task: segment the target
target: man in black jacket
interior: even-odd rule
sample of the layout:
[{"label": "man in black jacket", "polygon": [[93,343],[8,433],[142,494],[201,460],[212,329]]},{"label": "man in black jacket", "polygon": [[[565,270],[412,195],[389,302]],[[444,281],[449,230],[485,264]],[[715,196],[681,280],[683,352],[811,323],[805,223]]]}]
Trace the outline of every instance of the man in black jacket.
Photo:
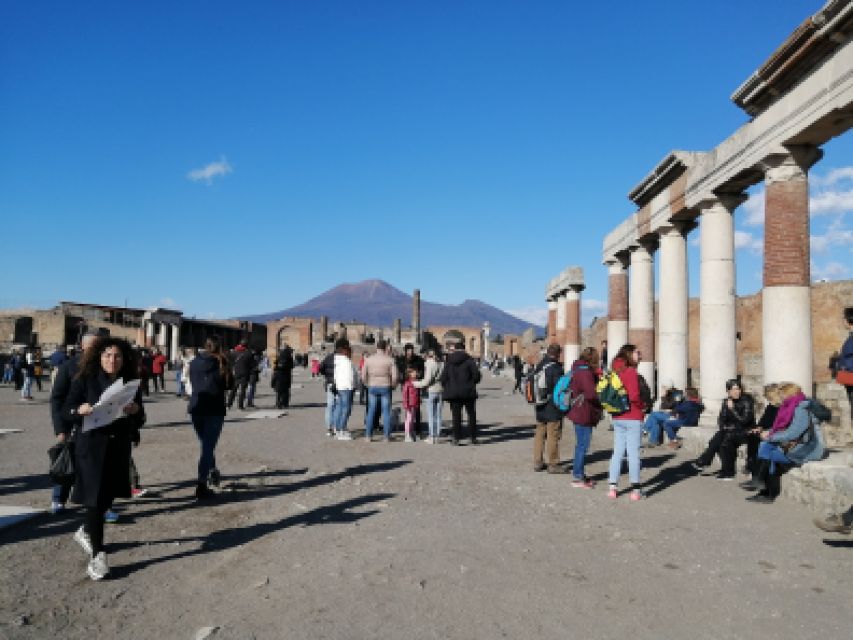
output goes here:
[{"label": "man in black jacket", "polygon": [[451,444],[458,445],[462,437],[461,422],[462,408],[465,408],[471,432],[471,445],[477,444],[476,403],[477,396],[476,385],[480,382],[481,376],[480,371],[476,363],[465,351],[465,347],[463,341],[451,346],[441,377],[441,382],[444,390],[443,398],[449,402],[451,409],[453,432]]},{"label": "man in black jacket", "polygon": [[547,469],[549,473],[564,473],[563,469],[559,465],[559,443],[562,433],[562,424],[563,412],[553,403],[553,390],[563,373],[563,367],[559,360],[562,348],[556,344],[550,344],[547,349],[546,354],[536,367],[533,375],[539,375],[544,369],[545,375],[545,389],[547,393],[547,399],[545,403],[535,405],[535,413],[536,423],[533,454],[534,460],[534,471],[542,471],[547,468],[543,460],[543,451],[547,449],[548,464]]},{"label": "man in black jacket", "polygon": [[718,419],[718,431],[709,442],[707,448],[692,465],[696,470],[701,471],[711,463],[715,454],[720,456],[721,469],[717,476],[718,480],[731,481],[735,478],[735,466],[737,449],[739,445],[745,442],[749,431],[755,426],[754,399],[748,394],[744,393],[740,382],[736,379],[732,379],[726,382],[727,397],[724,401]]},{"label": "man in black jacket", "polygon": [[229,409],[233,406],[234,401],[239,389],[238,406],[240,410],[244,410],[245,397],[250,376],[252,371],[255,366],[255,359],[253,353],[248,347],[248,341],[244,338],[237,347],[231,353],[230,361],[235,382],[230,392],[227,405]]},{"label": "man in black jacket", "polygon": [[[86,333],[82,338],[82,350],[66,361],[59,367],[51,391],[50,401],[52,422],[57,444],[49,450],[52,462],[58,455],[62,444],[72,439],[75,428],[80,424],[81,420],[71,421],[66,420],[62,412],[63,405],[69,393],[72,381],[77,373],[82,353],[94,343],[97,337],[94,333]],[[51,513],[55,514],[63,512],[73,484],[54,484],[52,491]]]}]

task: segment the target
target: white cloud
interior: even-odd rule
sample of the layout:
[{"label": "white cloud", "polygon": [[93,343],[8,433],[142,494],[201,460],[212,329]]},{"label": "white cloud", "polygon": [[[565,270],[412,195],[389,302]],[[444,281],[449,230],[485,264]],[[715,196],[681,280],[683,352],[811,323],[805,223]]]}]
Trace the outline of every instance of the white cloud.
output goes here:
[{"label": "white cloud", "polygon": [[160,300],[158,304],[161,308],[176,309],[178,308],[178,304],[173,298],[169,297],[165,297]]},{"label": "white cloud", "polygon": [[201,168],[193,169],[187,174],[187,178],[194,182],[203,182],[208,185],[212,184],[214,178],[224,176],[232,172],[233,168],[228,162],[226,158],[222,156],[219,161],[210,163]]},{"label": "white cloud", "polygon": [[734,243],[736,249],[745,249],[757,254],[760,254],[763,250],[763,239],[754,237],[753,234],[744,231],[736,230],[734,233]]},{"label": "white cloud", "polygon": [[607,303],[596,299],[582,299],[582,309],[585,311],[599,313],[599,312],[603,314],[607,309]]},{"label": "white cloud", "polygon": [[748,226],[763,226],[764,222],[764,204],[765,200],[764,191],[762,190],[750,196],[751,197],[741,206],[746,217],[744,223]]},{"label": "white cloud", "polygon": [[848,166],[835,169],[832,170],[824,177],[817,175],[810,176],[810,184],[817,186],[831,186],[841,181],[849,180],[853,181],[853,167]]},{"label": "white cloud", "polygon": [[853,230],[846,228],[845,223],[844,215],[839,215],[832,221],[826,229],[825,233],[811,236],[810,240],[812,252],[820,253],[824,253],[835,247],[845,248],[846,247],[853,248]]},{"label": "white cloud", "polygon": [[811,275],[813,281],[845,279],[849,277],[850,271],[847,265],[837,262],[830,262],[822,266],[819,266],[813,262],[811,265]]},{"label": "white cloud", "polygon": [[516,317],[540,326],[544,326],[547,322],[547,308],[543,303],[543,307],[526,307],[518,309],[510,310],[507,312]]},{"label": "white cloud", "polygon": [[835,213],[844,213],[849,211],[853,211],[853,190],[842,191],[834,190],[828,190],[817,194],[813,194],[810,200],[809,206],[811,215],[823,215]]}]

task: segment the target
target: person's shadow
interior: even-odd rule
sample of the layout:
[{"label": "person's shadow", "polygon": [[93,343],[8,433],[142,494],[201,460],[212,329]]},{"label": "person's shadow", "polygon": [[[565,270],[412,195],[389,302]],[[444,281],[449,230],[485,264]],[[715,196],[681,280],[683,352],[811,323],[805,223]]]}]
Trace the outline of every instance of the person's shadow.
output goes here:
[{"label": "person's shadow", "polygon": [[[295,526],[313,526],[331,524],[351,523],[376,514],[381,510],[376,507],[367,511],[351,511],[354,509],[392,498],[397,494],[389,493],[378,493],[347,500],[283,518],[275,522],[254,524],[246,527],[235,527],[214,531],[207,535],[152,541],[145,543],[149,545],[201,542],[199,547],[171,554],[139,561],[131,564],[111,567],[111,578],[123,578],[135,572],[159,563],[225,550],[249,543],[269,534]],[[138,546],[138,543],[120,543],[110,545],[111,551],[121,548]]]}]

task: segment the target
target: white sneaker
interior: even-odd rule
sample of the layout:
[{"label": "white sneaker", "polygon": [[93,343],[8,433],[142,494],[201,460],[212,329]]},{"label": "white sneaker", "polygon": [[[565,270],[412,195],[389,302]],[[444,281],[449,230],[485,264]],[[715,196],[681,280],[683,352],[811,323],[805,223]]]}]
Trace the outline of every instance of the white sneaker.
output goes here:
[{"label": "white sneaker", "polygon": [[106,552],[101,551],[89,561],[87,568],[87,573],[92,580],[102,580],[109,572],[109,566],[107,560]]},{"label": "white sneaker", "polygon": [[403,440],[407,443],[411,443],[416,441],[410,435],[406,435],[408,436],[405,436],[405,440]]},{"label": "white sneaker", "polygon": [[327,436],[330,437],[334,437],[335,435],[335,430],[331,428],[330,427],[327,431]]},{"label": "white sneaker", "polygon": [[352,436],[350,432],[345,430],[341,430],[343,431],[339,431],[336,437],[337,440],[347,441],[352,440]]},{"label": "white sneaker", "polygon": [[73,538],[84,550],[90,557],[93,551],[90,538],[88,534],[87,534],[83,525],[81,525],[74,535]]}]

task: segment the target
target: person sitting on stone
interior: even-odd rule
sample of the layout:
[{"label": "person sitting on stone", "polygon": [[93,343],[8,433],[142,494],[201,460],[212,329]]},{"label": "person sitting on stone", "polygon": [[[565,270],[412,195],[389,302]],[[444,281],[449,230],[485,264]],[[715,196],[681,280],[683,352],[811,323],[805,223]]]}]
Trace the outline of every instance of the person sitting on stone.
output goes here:
[{"label": "person sitting on stone", "polygon": [[723,402],[718,418],[718,431],[710,440],[706,449],[692,464],[695,469],[701,471],[711,464],[715,455],[719,455],[721,463],[721,469],[717,476],[718,480],[731,481],[735,476],[735,460],[738,446],[743,443],[745,434],[753,428],[755,423],[753,398],[748,394],[744,393],[740,382],[736,379],[731,379],[726,382],[727,397]]},{"label": "person sitting on stone", "polygon": [[672,382],[667,382],[662,388],[662,392],[658,408],[648,414],[644,426],[644,431],[648,434],[647,447],[651,448],[655,447],[661,443],[661,432],[663,423],[673,418],[672,410],[675,404],[683,398],[683,393],[675,387]]},{"label": "person sitting on stone", "polygon": [[783,399],[771,430],[761,434],[761,443],[758,450],[758,468],[753,480],[758,493],[746,499],[750,501],[762,503],[772,503],[780,492],[780,477],[784,469],[779,465],[794,465],[799,466],[809,461],[822,459],[824,447],[818,419],[815,414],[814,401],[806,397],[799,386],[793,383],[782,383],[779,388]]},{"label": "person sitting on stone", "polygon": [[[761,440],[760,436],[764,432],[769,432],[772,428],[782,400],[779,384],[772,383],[764,386],[764,396],[766,403],[762,414],[755,428],[750,430],[746,442],[747,448],[745,472],[754,475],[757,470],[757,453]],[[744,489],[750,490],[754,489],[752,479],[740,485]]]},{"label": "person sitting on stone", "polygon": [[699,419],[701,414],[704,410],[704,405],[701,401],[697,389],[693,388],[687,388],[684,393],[684,397],[680,399],[676,398],[676,403],[672,409],[672,417],[662,423],[663,428],[666,433],[669,440],[668,447],[675,449],[680,448],[681,444],[680,440],[677,435],[678,430],[682,427],[694,427],[698,425]]}]

